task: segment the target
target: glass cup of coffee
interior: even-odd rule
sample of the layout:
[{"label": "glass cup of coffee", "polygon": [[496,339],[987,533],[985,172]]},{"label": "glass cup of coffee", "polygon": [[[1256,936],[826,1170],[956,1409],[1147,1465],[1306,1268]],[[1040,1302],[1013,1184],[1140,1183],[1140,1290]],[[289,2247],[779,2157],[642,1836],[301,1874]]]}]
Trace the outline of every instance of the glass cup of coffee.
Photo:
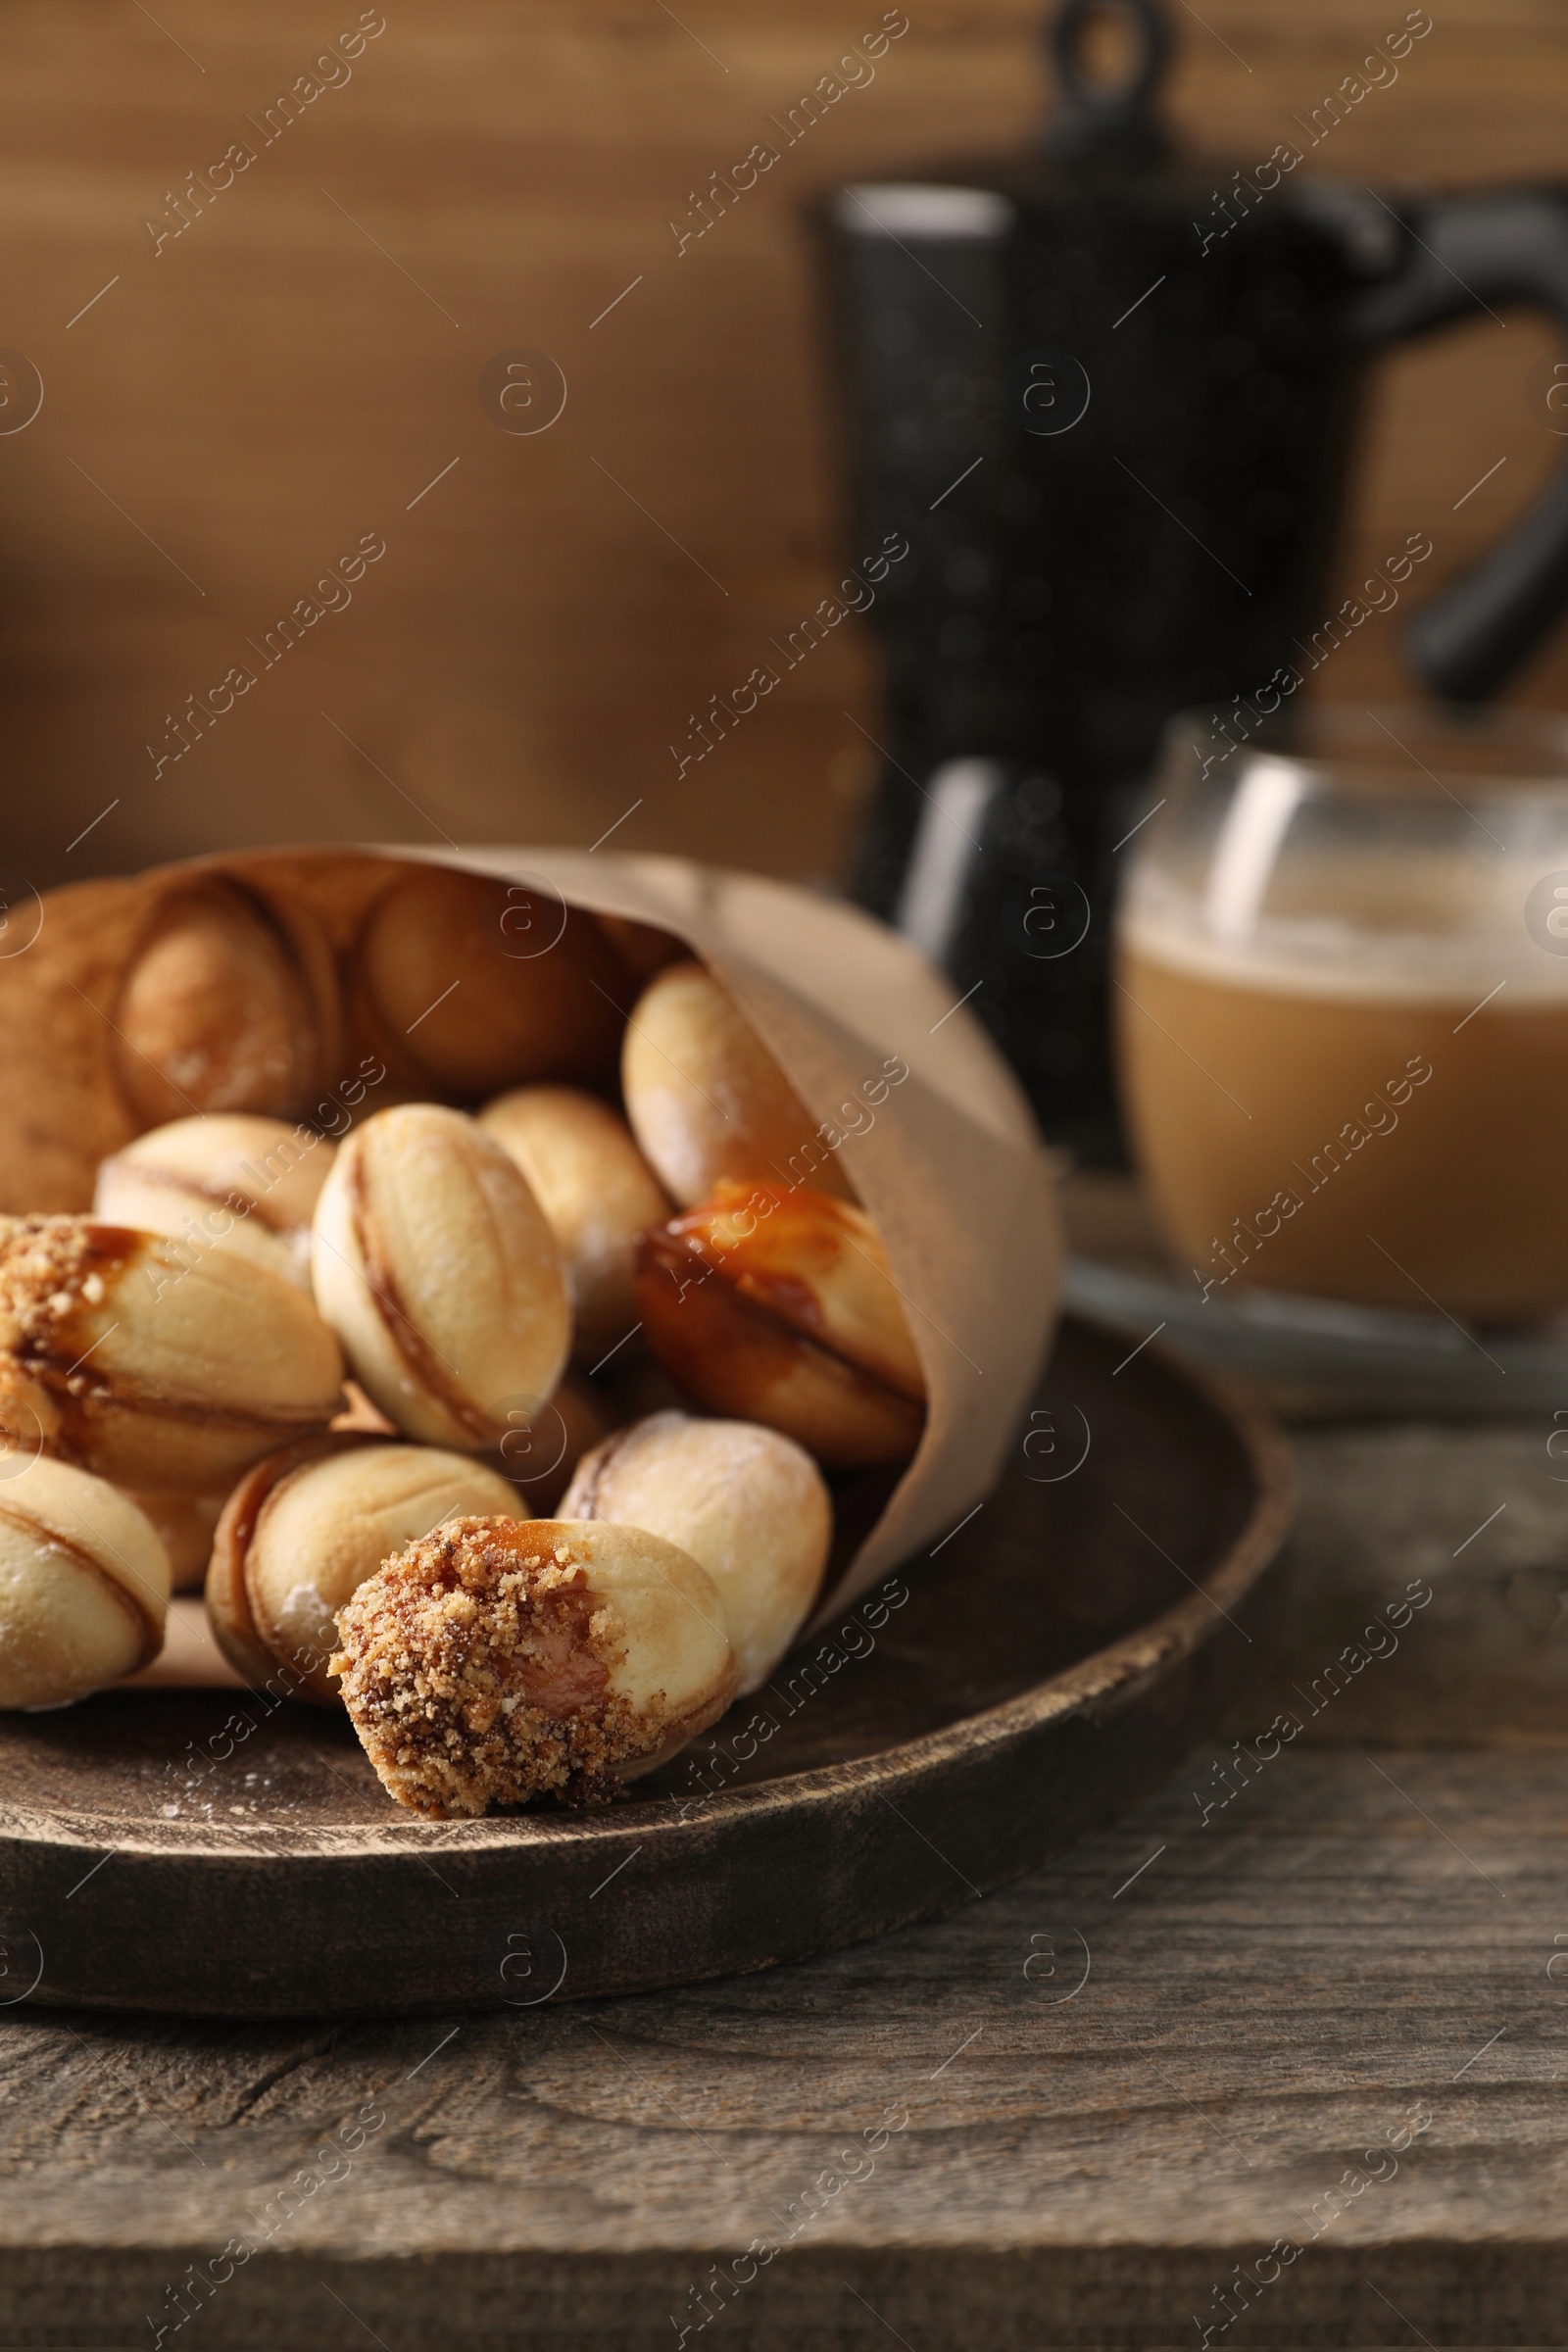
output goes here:
[{"label": "glass cup of coffee", "polygon": [[1528,1327],[1568,1306],[1568,723],[1519,712],[1467,716],[1306,706],[1235,741],[1208,720],[1177,719],[1168,730],[1152,817],[1134,840],[1120,903],[1114,989],[1119,1083],[1136,1158],[1169,1248],[1205,1297],[1236,1298],[1245,1286],[1452,1316],[1477,1325]]}]

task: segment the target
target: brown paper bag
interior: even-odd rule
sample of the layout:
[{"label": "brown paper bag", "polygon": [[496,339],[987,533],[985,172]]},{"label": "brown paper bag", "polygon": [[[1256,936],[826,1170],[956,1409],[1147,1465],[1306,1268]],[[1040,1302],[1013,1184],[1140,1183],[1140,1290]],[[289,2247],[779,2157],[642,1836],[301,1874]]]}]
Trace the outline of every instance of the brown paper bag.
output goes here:
[{"label": "brown paper bag", "polygon": [[[670,858],[548,849],[466,849],[430,860],[506,878],[566,905],[657,925],[681,938],[726,986],[786,1071],[883,1234],[928,1385],[928,1417],[919,1449],[824,1604],[823,1617],[954,1529],[993,1486],[1034,1386],[1054,1330],[1063,1247],[1051,1168],[1018,1085],[949,982],[898,937],[855,908],[779,883]],[[117,881],[73,886],[15,908],[0,940],[0,1210],[86,1208],[98,1160],[139,1131],[115,1073],[124,1049],[112,1020],[120,980],[162,895],[207,876],[232,876],[291,925],[315,926],[341,957],[396,867],[420,852],[330,849],[229,854]],[[909,1076],[888,1086],[884,1062],[906,1064]]]}]

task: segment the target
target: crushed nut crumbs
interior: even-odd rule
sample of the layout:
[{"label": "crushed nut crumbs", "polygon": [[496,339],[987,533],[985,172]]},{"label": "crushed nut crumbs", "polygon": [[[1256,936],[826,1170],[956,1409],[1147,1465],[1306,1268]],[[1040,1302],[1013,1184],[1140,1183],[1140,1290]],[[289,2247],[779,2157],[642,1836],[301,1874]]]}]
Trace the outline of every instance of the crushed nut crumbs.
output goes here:
[{"label": "crushed nut crumbs", "polygon": [[57,1325],[81,1306],[84,1286],[100,1253],[94,1247],[86,1220],[66,1216],[34,1216],[9,1219],[0,1233],[0,1345],[24,1355],[53,1353]]}]

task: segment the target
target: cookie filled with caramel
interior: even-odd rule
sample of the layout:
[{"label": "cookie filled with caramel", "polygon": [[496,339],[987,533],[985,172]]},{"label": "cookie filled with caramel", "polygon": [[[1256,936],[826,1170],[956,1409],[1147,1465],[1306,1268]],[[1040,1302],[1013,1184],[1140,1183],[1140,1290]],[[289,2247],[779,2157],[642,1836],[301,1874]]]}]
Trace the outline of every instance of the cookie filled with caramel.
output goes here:
[{"label": "cookie filled with caramel", "polygon": [[925,1422],[925,1379],[880,1234],[863,1210],[823,1194],[763,1179],[747,1182],[725,1179],[696,1207],[644,1234],[639,1245],[636,1296],[649,1345],[685,1393],[709,1411],[751,1419],[790,1435],[830,1468],[858,1468],[901,1463],[914,1452]]},{"label": "cookie filled with caramel", "polygon": [[719,1595],[708,1574],[677,1546],[640,1529],[605,1524],[467,1517],[453,1519],[385,1561],[337,1614],[341,1647],[330,1663],[360,1740],[391,1796],[427,1817],[474,1816],[549,1794],[570,1803],[604,1803],[625,1779],[662,1761],[720,1715],[736,1689],[737,1667]]},{"label": "cookie filled with caramel", "polygon": [[69,1215],[0,1219],[0,1406],[15,1446],[38,1448],[131,1488],[204,1495],[224,1490],[248,1465],[284,1443],[324,1428],[340,1403],[344,1363],[335,1339],[298,1285],[228,1249],[194,1254],[170,1238]]}]

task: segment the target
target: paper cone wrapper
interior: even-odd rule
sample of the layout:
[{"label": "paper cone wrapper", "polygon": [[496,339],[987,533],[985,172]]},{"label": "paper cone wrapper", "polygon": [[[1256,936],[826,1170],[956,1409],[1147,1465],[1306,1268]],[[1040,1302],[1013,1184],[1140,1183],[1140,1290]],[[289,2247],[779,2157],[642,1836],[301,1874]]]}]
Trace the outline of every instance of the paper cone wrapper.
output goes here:
[{"label": "paper cone wrapper", "polygon": [[[117,1079],[115,1008],[122,981],[162,897],[207,876],[230,877],[347,964],[368,909],[408,860],[457,866],[516,882],[564,906],[653,924],[678,937],[721,981],[785,1070],[839,1161],[883,1236],[929,1390],[926,1425],[918,1450],[824,1600],[819,1619],[843,1609],[898,1564],[927,1554],[987,1495],[1014,1443],[1054,1332],[1063,1249],[1052,1168],[1017,1083],[948,979],[885,927],[846,905],[779,883],[666,858],[634,858],[561,849],[465,849],[421,861],[419,852],[330,848],[230,854],[17,900],[0,930],[0,1211],[87,1209],[98,1161],[141,1131]],[[890,1057],[910,1073],[873,1103]]]}]

